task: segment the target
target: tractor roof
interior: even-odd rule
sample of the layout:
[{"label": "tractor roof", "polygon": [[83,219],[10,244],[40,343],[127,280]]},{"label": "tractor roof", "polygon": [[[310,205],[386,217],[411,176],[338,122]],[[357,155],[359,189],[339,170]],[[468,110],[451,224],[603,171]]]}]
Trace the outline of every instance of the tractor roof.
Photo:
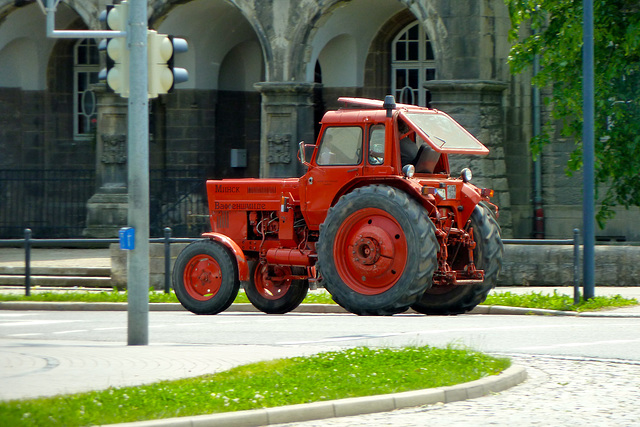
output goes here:
[{"label": "tractor roof", "polygon": [[[485,146],[452,118],[443,112],[433,109],[406,104],[395,104],[394,113],[414,130],[418,136],[437,152],[449,154],[466,154],[485,155],[490,152]],[[323,123],[347,124],[345,123],[361,124],[367,122],[384,122],[388,106],[381,100],[361,98],[341,97],[339,101],[345,103],[346,108],[336,111],[327,113],[323,119]]]}]

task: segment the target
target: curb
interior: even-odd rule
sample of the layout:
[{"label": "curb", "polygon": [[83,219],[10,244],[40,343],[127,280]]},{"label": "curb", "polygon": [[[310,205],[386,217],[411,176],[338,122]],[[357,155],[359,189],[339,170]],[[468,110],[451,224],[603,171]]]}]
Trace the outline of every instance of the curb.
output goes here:
[{"label": "curb", "polygon": [[[124,302],[113,303],[105,302],[97,303],[75,302],[43,302],[21,301],[0,302],[0,310],[30,310],[53,311],[128,311],[128,304]],[[489,306],[479,305],[466,314],[511,315],[536,315],[559,316],[590,317],[640,318],[640,313],[626,313],[610,311],[598,312],[580,312],[501,306],[493,305]],[[331,304],[302,304],[290,313],[329,314],[351,314],[339,305]],[[187,311],[180,303],[149,303],[149,311]],[[251,304],[245,303],[241,304],[233,304],[225,311],[240,313],[262,313]],[[406,314],[418,314],[410,309]]]},{"label": "curb", "polygon": [[592,312],[579,312],[529,308],[502,306],[493,305],[487,306],[483,305],[479,305],[469,312],[469,314],[509,315],[539,315],[556,316],[579,317],[608,317],[631,318],[640,318],[640,313],[626,313],[610,311]]},{"label": "curb", "polygon": [[452,386],[381,395],[352,398],[287,406],[198,416],[162,419],[119,424],[113,425],[135,427],[189,427],[211,425],[222,425],[226,427],[251,427],[361,415],[440,403],[447,403],[471,399],[503,391],[525,381],[527,377],[526,368],[519,366],[511,366],[500,374],[465,383]]}]

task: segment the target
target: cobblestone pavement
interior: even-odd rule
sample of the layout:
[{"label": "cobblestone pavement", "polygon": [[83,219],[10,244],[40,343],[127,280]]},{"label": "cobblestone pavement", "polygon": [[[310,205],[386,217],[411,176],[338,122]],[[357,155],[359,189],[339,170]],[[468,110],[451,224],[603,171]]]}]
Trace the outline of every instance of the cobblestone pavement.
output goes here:
[{"label": "cobblestone pavement", "polygon": [[568,359],[539,356],[519,356],[511,356],[513,363],[526,367],[528,378],[524,383],[498,394],[470,400],[360,416],[279,425],[279,427],[334,427],[387,426],[420,427],[433,425],[443,427],[480,426],[548,426],[579,427],[640,426],[640,362],[572,358]]}]

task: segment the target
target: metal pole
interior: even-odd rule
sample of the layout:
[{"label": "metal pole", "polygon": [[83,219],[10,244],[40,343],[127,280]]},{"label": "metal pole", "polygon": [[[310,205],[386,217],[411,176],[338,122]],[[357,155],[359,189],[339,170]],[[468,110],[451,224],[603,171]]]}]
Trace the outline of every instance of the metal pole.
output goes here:
[{"label": "metal pole", "polygon": [[171,256],[170,246],[170,242],[172,230],[168,226],[164,230],[164,259],[165,265],[164,291],[166,294],[170,293]]},{"label": "metal pole", "polygon": [[573,255],[574,269],[574,278],[573,282],[574,286],[574,305],[578,305],[580,301],[580,267],[580,240],[579,242],[580,232],[578,228],[573,230],[574,251]]},{"label": "metal pole", "polygon": [[130,51],[130,91],[128,107],[128,224],[135,229],[135,249],[128,252],[128,345],[148,345],[149,279],[149,196],[148,101],[147,95],[148,81],[147,46],[147,0],[129,0],[128,43]]},{"label": "metal pole", "polygon": [[31,278],[30,271],[31,247],[31,241],[30,241],[32,234],[32,230],[27,228],[24,231],[25,260],[25,296],[30,297]]},{"label": "metal pole", "polygon": [[593,33],[594,29],[593,0],[583,0],[583,127],[583,237],[584,241],[583,245],[584,251],[583,263],[584,299],[587,300],[595,296],[595,212],[594,201],[595,197],[594,148],[594,50]]},{"label": "metal pole", "polygon": [[[544,239],[545,235],[544,228],[544,210],[542,192],[542,152],[539,152],[533,164],[534,168],[534,232],[533,234],[534,238]],[[541,116],[540,91],[537,85],[532,85],[532,124],[534,137],[538,137],[541,133]],[[534,55],[533,72],[535,77],[540,71],[540,55]],[[538,30],[534,30],[534,33],[538,33]]]}]

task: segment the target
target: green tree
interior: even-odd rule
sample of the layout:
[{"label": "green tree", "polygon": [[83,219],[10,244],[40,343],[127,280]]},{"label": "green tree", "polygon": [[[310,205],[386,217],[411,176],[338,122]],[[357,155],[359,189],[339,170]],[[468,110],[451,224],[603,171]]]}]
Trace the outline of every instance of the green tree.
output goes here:
[{"label": "green tree", "polygon": [[[614,215],[613,206],[640,206],[640,2],[636,0],[594,0],[595,96],[595,164],[597,196],[601,203],[597,218],[601,227]],[[549,88],[550,94],[544,101],[550,104],[552,114],[541,135],[534,139],[531,144],[534,155],[538,155],[545,144],[550,142],[554,125],[558,124],[562,136],[571,137],[577,142],[568,164],[567,173],[580,170],[582,166],[582,12],[582,0],[504,0],[509,9],[512,26],[510,37],[513,43],[509,59],[512,71],[519,73],[531,67],[537,54],[542,68],[532,81],[537,87]]]}]

